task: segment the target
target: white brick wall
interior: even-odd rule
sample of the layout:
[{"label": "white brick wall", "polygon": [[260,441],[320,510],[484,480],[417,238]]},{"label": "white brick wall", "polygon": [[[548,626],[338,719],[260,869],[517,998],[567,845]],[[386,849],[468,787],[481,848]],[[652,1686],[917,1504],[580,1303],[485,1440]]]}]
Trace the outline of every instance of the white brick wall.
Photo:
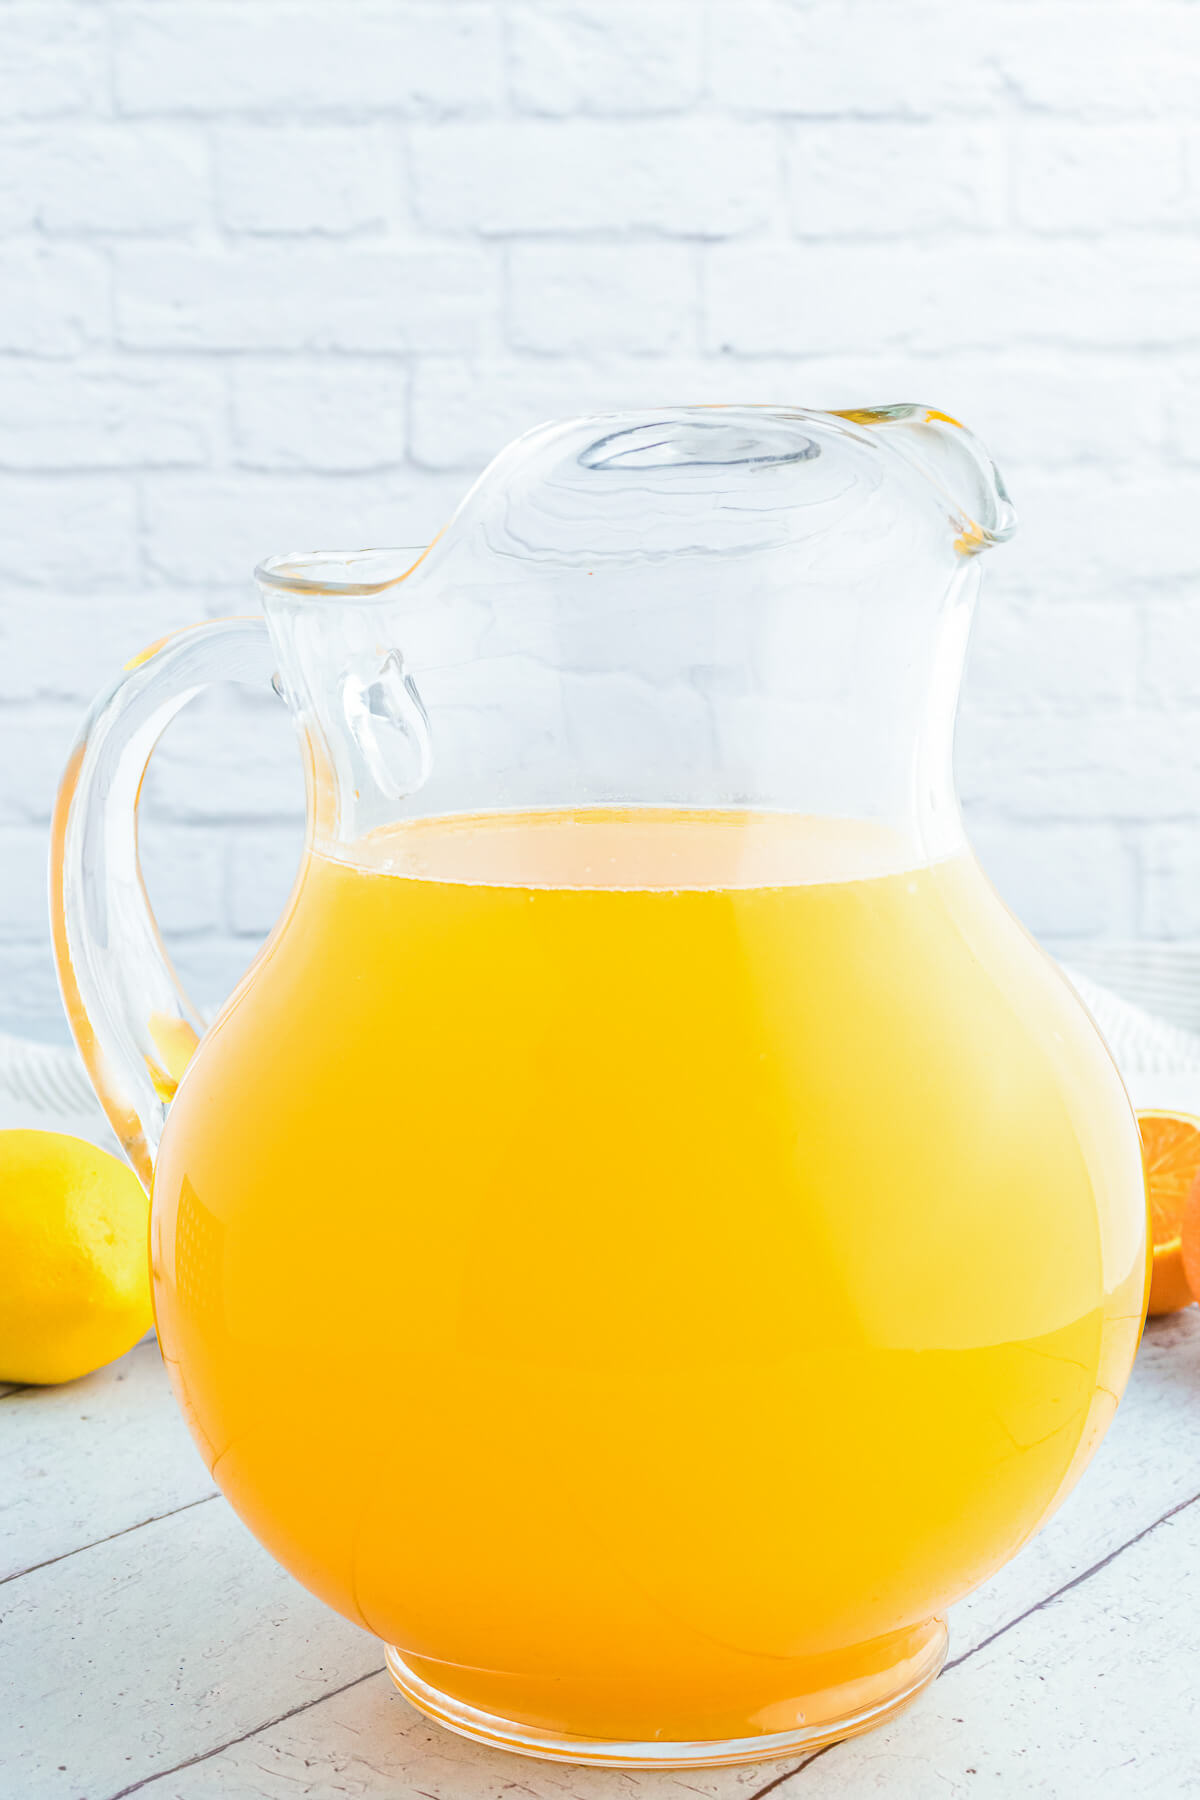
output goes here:
[{"label": "white brick wall", "polygon": [[[247,607],[252,563],[295,542],[417,542],[435,529],[482,464],[513,432],[552,414],[668,400],[782,399],[828,406],[917,397],[969,421],[994,449],[1025,517],[1020,538],[994,559],[979,621],[959,743],[963,793],[980,851],[1027,921],[1052,942],[1135,935],[1200,938],[1200,358],[1200,0],[385,0],[5,0],[0,23],[0,1027],[60,1032],[43,915],[45,827],[56,778],[84,702],[140,644],[198,616]],[[268,699],[211,700],[172,730],[146,790],[148,876],[183,967],[206,1000],[216,999],[273,915],[295,861],[299,774],[285,719]]]}]

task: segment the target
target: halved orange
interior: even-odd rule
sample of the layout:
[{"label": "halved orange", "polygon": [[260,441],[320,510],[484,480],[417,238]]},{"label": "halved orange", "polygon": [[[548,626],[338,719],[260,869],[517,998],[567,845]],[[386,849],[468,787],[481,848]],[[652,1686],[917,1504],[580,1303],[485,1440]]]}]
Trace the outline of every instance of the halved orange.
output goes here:
[{"label": "halved orange", "polygon": [[1184,1210],[1181,1233],[1182,1262],[1184,1273],[1194,1299],[1200,1302],[1200,1175],[1192,1185]]},{"label": "halved orange", "polygon": [[1191,1304],[1194,1297],[1184,1267],[1182,1244],[1183,1219],[1189,1196],[1200,1172],[1200,1120],[1185,1114],[1157,1111],[1139,1111],[1137,1117],[1142,1139],[1142,1152],[1149,1200],[1152,1237],[1152,1270],[1148,1313],[1155,1315],[1173,1312]]}]

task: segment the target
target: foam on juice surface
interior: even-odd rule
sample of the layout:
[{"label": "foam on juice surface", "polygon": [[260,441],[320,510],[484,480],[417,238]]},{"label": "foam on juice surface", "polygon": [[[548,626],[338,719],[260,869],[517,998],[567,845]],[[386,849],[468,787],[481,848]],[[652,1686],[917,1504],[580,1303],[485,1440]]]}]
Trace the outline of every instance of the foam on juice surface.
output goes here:
[{"label": "foam on juice surface", "polygon": [[520,811],[454,815],[394,824],[326,854],[368,871],[427,880],[481,885],[676,891],[787,886],[869,879],[920,865],[920,853],[900,831],[882,824],[767,811],[594,807],[568,811]]}]

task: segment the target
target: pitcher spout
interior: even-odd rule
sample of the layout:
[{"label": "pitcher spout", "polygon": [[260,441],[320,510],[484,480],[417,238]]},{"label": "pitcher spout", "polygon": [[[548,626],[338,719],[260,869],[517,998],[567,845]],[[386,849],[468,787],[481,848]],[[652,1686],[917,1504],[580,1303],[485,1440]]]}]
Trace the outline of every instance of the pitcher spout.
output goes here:
[{"label": "pitcher spout", "polygon": [[865,428],[934,486],[946,503],[956,551],[969,557],[1010,538],[1016,527],[1017,515],[998,469],[980,440],[958,421],[940,410],[917,404],[907,403],[838,411],[837,415],[852,425]]}]

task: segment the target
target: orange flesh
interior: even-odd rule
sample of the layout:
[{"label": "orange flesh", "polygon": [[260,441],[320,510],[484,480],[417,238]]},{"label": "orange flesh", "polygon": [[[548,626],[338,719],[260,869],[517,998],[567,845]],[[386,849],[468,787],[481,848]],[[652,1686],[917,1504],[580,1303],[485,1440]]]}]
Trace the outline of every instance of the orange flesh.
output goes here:
[{"label": "orange flesh", "polygon": [[1154,1316],[1176,1311],[1192,1303],[1193,1296],[1184,1267],[1181,1238],[1184,1210],[1192,1187],[1200,1170],[1200,1123],[1186,1116],[1147,1111],[1138,1113],[1150,1214],[1152,1246],[1152,1270],[1148,1311]]}]

